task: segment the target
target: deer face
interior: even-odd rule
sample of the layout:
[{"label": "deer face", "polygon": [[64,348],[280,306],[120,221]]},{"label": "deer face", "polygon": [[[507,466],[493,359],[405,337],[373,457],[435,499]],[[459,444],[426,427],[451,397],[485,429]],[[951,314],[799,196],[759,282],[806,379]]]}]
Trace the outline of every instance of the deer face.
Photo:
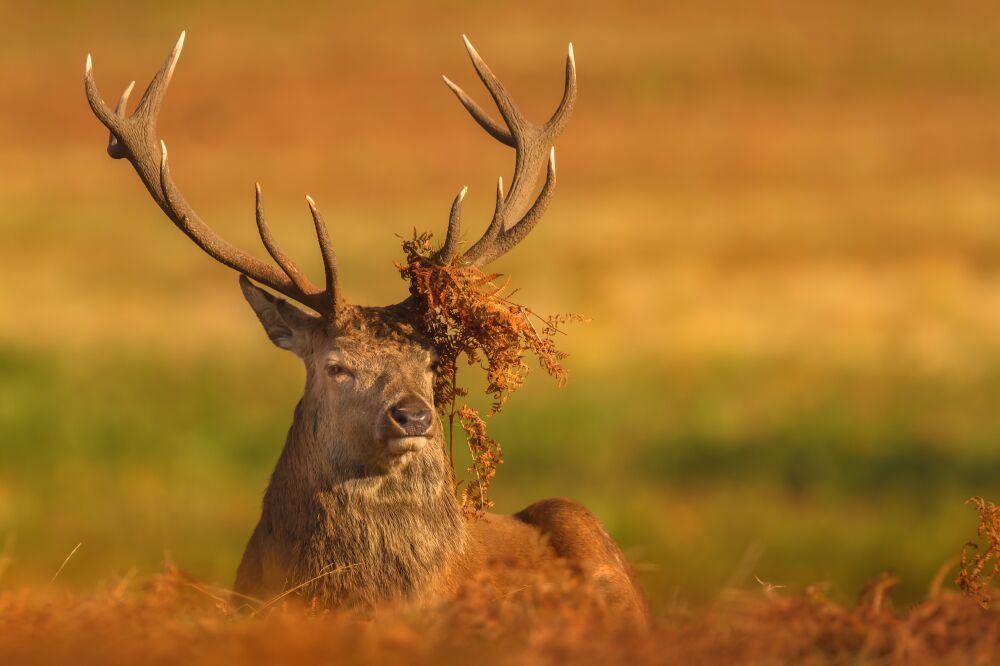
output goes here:
[{"label": "deer face", "polygon": [[434,354],[396,308],[352,308],[336,327],[325,325],[322,319],[308,314],[246,281],[240,280],[243,292],[273,343],[280,348],[292,351],[304,362],[307,372],[306,387],[300,409],[316,430],[314,440],[324,450],[319,455],[357,467],[385,471],[406,463],[441,437],[441,427],[435,412],[433,394]]},{"label": "deer face", "polygon": [[337,337],[319,348],[309,361],[317,400],[327,405],[351,431],[352,438],[356,441],[369,443],[375,455],[401,456],[407,453],[420,451],[438,432],[433,405],[433,365],[430,351],[409,340],[394,340],[365,333]]}]

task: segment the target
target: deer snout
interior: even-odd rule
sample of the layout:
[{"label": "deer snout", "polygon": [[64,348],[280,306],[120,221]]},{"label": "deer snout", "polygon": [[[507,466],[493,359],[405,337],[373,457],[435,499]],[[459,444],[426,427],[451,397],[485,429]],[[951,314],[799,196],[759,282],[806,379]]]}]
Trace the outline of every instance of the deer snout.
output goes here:
[{"label": "deer snout", "polygon": [[416,437],[427,436],[431,428],[433,417],[431,409],[424,401],[414,396],[407,396],[391,407],[389,411],[391,420],[402,432],[406,437]]},{"label": "deer snout", "polygon": [[395,431],[396,436],[391,438],[386,442],[389,452],[395,455],[420,451],[430,441],[431,429],[433,425],[433,414],[432,409],[425,401],[414,395],[409,395],[402,398],[389,408],[388,413],[390,424]]}]

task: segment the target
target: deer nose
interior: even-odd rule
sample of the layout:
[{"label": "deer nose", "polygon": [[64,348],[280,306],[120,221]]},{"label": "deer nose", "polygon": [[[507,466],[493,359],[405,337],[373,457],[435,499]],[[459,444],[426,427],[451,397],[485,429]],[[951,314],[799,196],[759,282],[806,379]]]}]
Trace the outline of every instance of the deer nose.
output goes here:
[{"label": "deer nose", "polygon": [[422,436],[428,432],[432,423],[432,412],[425,402],[414,396],[408,396],[398,402],[390,408],[390,415],[393,422],[408,436]]}]

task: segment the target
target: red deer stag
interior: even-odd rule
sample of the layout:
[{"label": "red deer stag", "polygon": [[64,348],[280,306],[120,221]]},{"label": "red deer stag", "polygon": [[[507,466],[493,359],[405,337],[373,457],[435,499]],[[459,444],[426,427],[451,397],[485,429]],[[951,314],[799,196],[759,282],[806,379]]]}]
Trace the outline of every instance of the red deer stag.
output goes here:
[{"label": "red deer stag", "polygon": [[[544,499],[513,515],[464,516],[456,499],[439,418],[433,404],[434,351],[418,331],[419,309],[413,297],[386,307],[351,306],[343,297],[335,254],[323,219],[313,199],[307,198],[325,268],[325,288],[319,289],[277,245],[265,221],[260,188],[256,189],[256,220],[261,240],[277,266],[265,263],[230,244],[207,225],[190,206],[170,175],[166,145],[157,138],[156,120],[183,45],[184,33],[130,115],[126,115],[130,84],[113,111],[101,100],[88,54],[84,87],[92,111],[110,132],[109,155],[129,160],[153,199],[170,220],[209,256],[240,273],[240,288],[274,345],[295,353],[305,364],[306,384],[283,449],[264,496],[261,515],[238,568],[235,590],[264,600],[309,580],[300,592],[330,606],[369,609],[391,602],[425,603],[445,599],[469,579],[486,575],[502,587],[505,569],[538,570],[557,562],[594,586],[594,592],[644,623],[648,613],[644,596],[620,550],[599,521],[581,505],[565,499]],[[445,82],[483,130],[515,150],[515,168],[508,192],[499,191],[494,216],[484,235],[459,256],[460,215],[465,189],[454,199],[445,242],[436,257],[440,262],[465,261],[481,267],[507,253],[530,232],[547,208],[556,180],[553,142],[566,125],[576,98],[576,74],[572,45],[568,53],[563,99],[551,119],[539,127],[526,120],[490,69],[466,39],[473,66],[495,102],[506,126],[499,124],[447,77]],[[307,312],[253,284],[257,282],[315,312]],[[547,165],[547,175],[538,197],[531,201],[540,172]]]}]

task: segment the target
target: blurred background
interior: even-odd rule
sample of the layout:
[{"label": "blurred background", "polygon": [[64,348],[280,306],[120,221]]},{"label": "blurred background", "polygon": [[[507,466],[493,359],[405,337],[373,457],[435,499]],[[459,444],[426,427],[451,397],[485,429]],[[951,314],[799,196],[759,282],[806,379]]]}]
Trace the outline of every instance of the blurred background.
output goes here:
[{"label": "blurred background", "polygon": [[106,134],[87,107],[82,84],[85,56],[92,52],[97,82],[109,102],[134,78],[139,95],[184,28],[188,38],[159,124],[179,186],[206,220],[232,241],[263,256],[253,221],[253,182],[262,182],[272,228],[287,251],[317,275],[321,267],[303,194],[314,196],[331,226],[350,300],[370,305],[399,301],[407,291],[392,263],[401,258],[400,238],[419,228],[442,237],[452,196],[468,184],[464,215],[470,236],[490,219],[495,179],[512,171],[512,153],[479,130],[440,80],[442,72],[486,104],[459,37],[466,33],[532,119],[545,120],[560,99],[566,43],[576,46],[580,93],[575,117],[558,145],[559,186],[548,216],[527,241],[495,266],[512,277],[521,301],[541,312],[580,312],[593,318],[563,339],[572,379],[562,390],[537,371],[491,426],[507,458],[495,483],[498,510],[515,511],[539,497],[564,494],[582,501],[603,520],[637,566],[657,608],[681,610],[712,602],[726,586],[756,588],[755,576],[794,591],[816,582],[846,600],[883,569],[901,574],[903,600],[920,598],[934,574],[975,532],[969,495],[1000,496],[1000,50],[996,41],[1000,4],[983,2],[504,3],[206,3],[183,0],[170,3],[4,3],[5,37],[0,42],[0,556],[0,587],[45,584],[80,541],[58,584],[87,590],[120,574],[145,575],[169,561],[206,580],[229,586],[302,386],[303,371],[295,358],[272,347],[238,292],[235,275],[205,257],[159,213],[127,163],[105,156]]}]

